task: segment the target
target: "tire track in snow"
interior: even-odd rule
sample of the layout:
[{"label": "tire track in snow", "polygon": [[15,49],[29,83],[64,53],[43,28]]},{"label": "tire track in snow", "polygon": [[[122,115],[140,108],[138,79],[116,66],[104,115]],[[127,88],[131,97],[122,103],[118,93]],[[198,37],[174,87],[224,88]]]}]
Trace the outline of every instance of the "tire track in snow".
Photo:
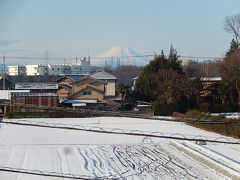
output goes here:
[{"label": "tire track in snow", "polygon": [[[163,179],[165,172],[162,165],[163,165],[162,160],[162,156],[159,160],[157,157],[154,157],[154,154],[151,153],[150,148],[146,148],[145,146],[138,146],[133,148],[137,151],[136,152],[141,155],[141,157],[140,161],[144,163],[145,165],[139,168],[143,169],[142,170],[144,174],[151,174],[152,178],[155,179],[159,179],[160,176],[162,180]],[[172,172],[168,170],[168,173],[170,173]],[[162,168],[159,168],[160,167]]]},{"label": "tire track in snow", "polygon": [[100,172],[102,177],[103,173],[104,174],[101,167],[102,163],[100,159],[96,157],[98,156],[95,155],[95,153],[92,148],[89,148],[88,152],[86,149],[86,155],[88,158],[90,162],[92,162],[94,167],[93,168],[95,172],[95,169],[98,170],[99,173],[98,173],[95,174],[98,174],[98,177]]},{"label": "tire track in snow", "polygon": [[84,153],[82,153],[80,148],[78,148],[78,151],[81,156],[84,160],[84,168],[88,171],[90,171],[88,167],[88,163],[87,158],[82,154]]},{"label": "tire track in snow", "polygon": [[[159,156],[154,156],[152,149],[153,147],[142,147],[136,146],[135,149],[137,152],[136,154],[141,154],[142,156],[142,158],[138,160],[141,161],[146,162],[148,163],[141,167],[143,171],[142,173],[144,174],[147,173],[152,175],[154,179],[159,179],[157,178],[161,175],[167,175],[171,174],[173,179],[174,177],[189,179],[187,178],[193,178],[193,176],[182,166],[177,162],[174,162],[173,159],[166,154],[165,155],[166,158],[164,158],[165,162],[165,164],[161,163],[162,159],[162,156],[159,160],[158,157]],[[129,147],[125,148],[126,152],[131,150],[131,155],[133,156],[135,155],[134,151],[130,148]],[[168,161],[166,164],[166,159],[168,159]],[[161,167],[165,167],[164,169]]]},{"label": "tire track in snow", "polygon": [[195,174],[194,176],[190,170],[191,168],[185,164],[185,163],[181,161],[177,158],[169,153],[169,151],[164,148],[162,148],[160,147],[161,150],[166,154],[167,154],[167,156],[169,159],[169,163],[173,164],[173,165],[178,168],[173,168],[172,167],[173,171],[175,171],[176,173],[177,169],[181,170],[180,171],[179,174],[187,178],[188,179],[193,179],[191,178],[198,179],[198,178]]},{"label": "tire track in snow", "polygon": [[99,161],[99,167],[100,169],[104,169],[104,164],[100,158],[98,158],[100,157],[96,155],[96,152],[93,152],[97,150],[93,150],[91,147],[90,151],[91,151],[93,155],[93,157],[94,155],[97,160],[98,163]]},{"label": "tire track in snow", "polygon": [[[93,158],[92,159],[91,155],[88,150],[85,149],[84,152],[85,150],[85,155],[87,158],[89,165],[90,163],[91,170],[93,173],[95,177],[98,177],[103,176],[98,174],[99,168],[97,165],[97,161]],[[90,147],[89,149],[91,149]]]},{"label": "tire track in snow", "polygon": [[[100,146],[97,151],[100,158],[101,156],[101,159],[104,159],[105,165],[106,167],[104,168],[108,170],[108,174],[112,174],[111,178],[115,178],[117,177],[123,179],[124,179],[122,175],[123,174],[118,172],[126,172],[122,169],[121,169],[115,158],[115,155],[114,157],[110,154],[108,153],[112,152],[107,150],[102,146]],[[115,174],[111,173],[112,170]],[[106,176],[108,176],[107,174]],[[109,166],[106,166],[107,165]]]},{"label": "tire track in snow", "polygon": [[[26,161],[27,158],[29,153],[27,152],[29,152],[28,149],[24,149],[24,156],[22,160],[21,164],[19,168],[24,169],[24,168]],[[17,180],[24,175],[19,173],[18,173],[16,177],[16,180]]]},{"label": "tire track in snow", "polygon": [[[141,161],[144,162],[145,165],[142,166],[143,170],[150,172],[156,171],[156,167],[155,169],[156,166],[157,158],[153,158],[149,156],[149,153],[147,153],[146,149],[143,149],[144,147],[140,149],[138,147],[134,147],[134,148],[140,156],[142,156],[140,160],[141,163]],[[153,166],[153,168],[151,167],[149,166]],[[146,159],[146,160],[144,159],[145,157]]]},{"label": "tire track in snow", "polygon": [[[12,160],[13,156],[13,149],[11,146],[9,151],[7,151],[7,153],[9,153],[2,157],[1,160],[0,159],[1,162],[1,166],[3,162],[4,164],[5,162],[6,166],[10,166],[9,165]],[[2,177],[6,176],[6,173],[1,171],[0,174],[0,180],[1,178]],[[0,151],[2,152],[6,152],[6,151]]]},{"label": "tire track in snow", "polygon": [[128,168],[133,169],[131,170],[135,170],[135,165],[130,161],[126,155],[126,154],[123,150],[119,149],[123,147],[116,147],[115,149],[114,147],[114,152],[116,152],[115,155],[116,153],[117,157],[122,164],[123,165]]},{"label": "tire track in snow", "polygon": [[68,167],[65,155],[63,152],[62,148],[58,147],[58,152],[60,160],[60,165],[61,173],[64,174],[69,174],[70,173]]},{"label": "tire track in snow", "polygon": [[[125,173],[124,176],[128,178],[132,176],[138,177],[140,179],[145,179],[145,178],[141,176],[145,176],[142,173],[142,172],[139,168],[138,164],[136,162],[136,160],[131,159],[131,157],[126,153],[126,149],[124,149],[128,146],[118,146],[113,149],[115,154],[120,162],[128,169],[128,173]],[[136,164],[134,164],[135,162]]]},{"label": "tire track in snow", "polygon": [[[91,168],[92,167],[89,160],[88,161],[87,150],[83,149],[81,152],[81,150],[78,146],[78,149],[79,153],[84,160],[84,166],[85,170],[89,171],[90,172],[97,178],[98,177],[96,173],[94,172],[96,171]],[[85,152],[82,152],[83,151]]]}]

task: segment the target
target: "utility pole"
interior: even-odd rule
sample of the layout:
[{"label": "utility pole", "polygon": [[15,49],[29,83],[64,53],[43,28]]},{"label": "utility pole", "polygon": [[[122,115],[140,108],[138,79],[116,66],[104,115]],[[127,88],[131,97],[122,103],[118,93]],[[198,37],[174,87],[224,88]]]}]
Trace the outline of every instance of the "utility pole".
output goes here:
[{"label": "utility pole", "polygon": [[45,54],[46,65],[44,69],[45,69],[45,73],[43,74],[47,75],[48,73],[48,55],[49,53],[46,49]]},{"label": "utility pole", "polygon": [[48,66],[48,53],[49,53],[46,49],[45,54],[46,66]]},{"label": "utility pole", "polygon": [[88,60],[90,64],[90,51],[88,47]]},{"label": "utility pole", "polygon": [[5,79],[5,53],[4,51],[3,62],[3,90],[7,89],[6,88]]},{"label": "utility pole", "polygon": [[120,61],[121,63],[121,59],[119,58],[117,58],[117,68],[120,68],[121,64]]},{"label": "utility pole", "polygon": [[66,69],[67,67],[66,63],[66,59],[64,59],[64,71],[63,72],[65,77],[66,73]]},{"label": "utility pole", "polygon": [[107,68],[107,60],[105,60],[105,71]]}]

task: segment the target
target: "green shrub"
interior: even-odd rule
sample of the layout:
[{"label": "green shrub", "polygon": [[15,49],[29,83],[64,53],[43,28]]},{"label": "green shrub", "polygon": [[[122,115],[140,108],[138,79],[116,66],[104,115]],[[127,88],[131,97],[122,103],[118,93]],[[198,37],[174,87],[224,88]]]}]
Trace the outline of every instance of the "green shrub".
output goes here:
[{"label": "green shrub", "polygon": [[186,112],[186,117],[188,118],[197,119],[201,119],[206,117],[203,113],[195,109],[191,110],[190,110]]},{"label": "green shrub", "polygon": [[171,115],[173,112],[172,107],[168,104],[166,102],[162,102],[156,101],[152,104],[152,109],[154,113],[154,115],[162,115],[166,116],[167,115]]},{"label": "green shrub", "polygon": [[187,108],[185,103],[178,102],[178,101],[170,103],[162,102],[158,101],[154,101],[152,105],[152,109],[154,113],[154,115],[170,116],[174,113],[172,112],[180,112],[182,113],[187,111]]}]

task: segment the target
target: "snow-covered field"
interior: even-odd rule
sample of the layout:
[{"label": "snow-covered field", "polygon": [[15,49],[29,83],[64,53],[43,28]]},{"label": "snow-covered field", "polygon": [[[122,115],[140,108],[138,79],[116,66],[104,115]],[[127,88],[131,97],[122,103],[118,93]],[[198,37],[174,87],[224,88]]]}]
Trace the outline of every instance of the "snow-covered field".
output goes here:
[{"label": "snow-covered field", "polygon": [[[134,136],[115,134],[104,134],[91,132],[61,129],[54,129],[42,127],[34,127],[5,124],[1,124],[0,133],[0,169],[9,167],[16,168],[41,171],[45,173],[57,173],[63,175],[75,175],[87,179],[103,178],[110,179],[240,179],[240,145],[209,143],[203,146],[197,145],[193,142],[179,141],[175,141],[167,139],[149,138],[145,139],[139,136]],[[184,123],[141,119],[108,117],[102,117],[98,118],[77,118],[55,119],[27,119],[28,121],[35,122],[60,123],[70,125],[80,125],[87,128],[96,127],[100,127],[106,129],[122,129],[126,131],[138,130],[137,132],[151,133],[154,132],[160,132],[166,135],[180,136],[180,134],[190,138],[197,136],[204,136],[211,139],[223,136],[189,126]],[[0,179],[7,180],[17,179],[18,180],[53,179],[64,179],[62,178],[41,176],[0,171]]]}]

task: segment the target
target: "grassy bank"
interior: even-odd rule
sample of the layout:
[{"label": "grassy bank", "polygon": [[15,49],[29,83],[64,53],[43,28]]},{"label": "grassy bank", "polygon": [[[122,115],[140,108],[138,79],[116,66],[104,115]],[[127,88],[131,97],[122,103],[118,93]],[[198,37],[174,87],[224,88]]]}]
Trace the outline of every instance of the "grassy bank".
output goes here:
[{"label": "grassy bank", "polygon": [[[215,132],[223,135],[230,136],[236,138],[240,138],[240,125],[226,124],[197,124],[189,123],[189,125],[209,131]],[[191,110],[186,113],[186,118],[190,118],[200,120],[210,120],[214,122],[218,121],[222,121],[227,122],[231,121],[231,119],[228,119],[223,116],[213,116],[201,113],[201,112],[195,110]],[[240,122],[239,118],[238,121]]]},{"label": "grassy bank", "polygon": [[51,112],[47,111],[49,112],[21,112],[7,113],[3,116],[6,118],[69,118],[86,117],[92,117],[93,115],[89,113],[83,112]]}]

